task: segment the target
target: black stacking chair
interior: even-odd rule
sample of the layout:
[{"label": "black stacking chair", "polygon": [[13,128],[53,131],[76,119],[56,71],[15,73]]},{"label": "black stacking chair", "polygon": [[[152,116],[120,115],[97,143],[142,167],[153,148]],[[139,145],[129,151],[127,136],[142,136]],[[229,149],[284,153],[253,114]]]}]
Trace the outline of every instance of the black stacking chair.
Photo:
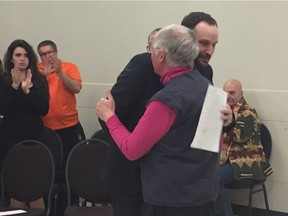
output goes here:
[{"label": "black stacking chair", "polygon": [[[105,179],[106,161],[106,157],[110,146],[105,141],[98,139],[87,139],[78,143],[71,151],[68,157],[66,165],[66,182],[68,189],[68,206],[65,211],[64,216],[88,216],[92,215],[97,216],[113,216],[113,210],[110,202],[110,191]],[[71,204],[71,193],[76,195],[83,201],[76,205]]]},{"label": "black stacking chair", "polygon": [[80,120],[77,125],[77,130],[78,138],[79,142],[86,139],[85,133],[81,123],[80,124]]},{"label": "black stacking chair", "polygon": [[66,190],[66,187],[64,183],[64,174],[62,170],[63,154],[63,145],[61,139],[57,133],[53,130],[51,128],[45,127],[44,128],[45,135],[45,139],[44,143],[50,150],[52,154],[54,159],[55,169],[55,181],[53,186],[52,195],[52,201],[51,214],[52,216],[56,216],[57,214],[58,204],[59,200],[59,196],[63,196],[63,192],[64,194]]},{"label": "black stacking chair", "polygon": [[[253,194],[260,192],[263,192],[265,203],[266,211],[269,212],[269,206],[267,193],[265,183],[266,179],[264,180],[242,179],[244,180],[236,180],[232,182],[227,184],[225,187],[228,189],[249,189],[249,197],[248,210],[248,214],[246,215],[251,216],[252,214],[252,198]],[[271,155],[272,149],[272,140],[271,135],[267,127],[262,123],[261,126],[261,131],[260,131],[262,146],[263,144],[263,149],[265,153],[266,159],[269,161]]]},{"label": "black stacking chair", "polygon": [[7,210],[14,210],[8,206],[7,199],[13,198],[19,201],[29,203],[43,197],[46,202],[46,209],[31,209],[33,208],[23,209],[26,213],[21,215],[37,216],[46,215],[50,215],[51,205],[51,196],[55,173],[55,167],[53,157],[51,152],[47,146],[41,142],[34,140],[25,140],[18,143],[11,148],[7,154],[3,164],[2,175],[2,183],[1,206],[0,211]]},{"label": "black stacking chair", "polygon": [[106,142],[110,145],[111,141],[112,143],[113,141],[110,135],[106,133],[105,133],[103,129],[101,129],[97,131],[91,136],[91,139],[98,139],[102,140]]},{"label": "black stacking chair", "polygon": [[45,140],[44,143],[50,150],[53,156],[54,160],[56,173],[58,173],[60,170],[62,166],[63,154],[63,149],[62,142],[59,136],[55,131],[50,128],[46,127],[44,127],[45,136]]}]

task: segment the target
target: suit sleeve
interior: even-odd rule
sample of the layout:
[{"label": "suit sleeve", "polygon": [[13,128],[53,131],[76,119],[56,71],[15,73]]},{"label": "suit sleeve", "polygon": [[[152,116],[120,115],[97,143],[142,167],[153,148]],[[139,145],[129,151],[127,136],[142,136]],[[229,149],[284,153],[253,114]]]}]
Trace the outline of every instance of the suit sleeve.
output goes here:
[{"label": "suit sleeve", "polygon": [[[152,64],[150,60],[150,55],[141,55],[141,54],[133,57],[126,66],[123,70],[118,77],[116,82],[112,88],[111,92],[115,100],[116,106],[116,114],[120,120],[129,130],[133,130],[134,123],[129,126],[132,115],[138,116],[134,118],[139,120],[145,110],[146,101],[142,99],[145,97],[145,92],[147,85],[148,78],[149,74],[153,68]],[[107,130],[105,123],[99,120],[102,128]],[[126,122],[127,115],[129,118],[129,123],[125,124],[128,122],[128,118]],[[134,113],[138,111],[140,113]]]}]

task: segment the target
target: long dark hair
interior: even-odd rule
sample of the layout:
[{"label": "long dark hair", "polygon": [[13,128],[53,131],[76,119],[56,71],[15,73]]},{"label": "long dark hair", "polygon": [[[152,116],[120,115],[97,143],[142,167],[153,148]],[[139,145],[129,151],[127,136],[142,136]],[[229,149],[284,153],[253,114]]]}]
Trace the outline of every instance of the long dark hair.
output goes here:
[{"label": "long dark hair", "polygon": [[32,81],[35,86],[40,97],[44,99],[45,100],[49,100],[49,96],[48,85],[46,78],[40,73],[37,65],[38,61],[37,55],[31,45],[24,40],[22,39],[17,39],[12,42],[9,46],[5,54],[4,58],[4,62],[3,73],[5,82],[8,86],[12,84],[12,80],[11,71],[14,66],[14,65],[11,60],[12,60],[14,50],[18,47],[22,48],[27,52],[27,56],[29,60],[28,69],[29,67],[32,73]]},{"label": "long dark hair", "polygon": [[1,59],[0,60],[0,86],[3,82],[3,65]]},{"label": "long dark hair", "polygon": [[1,59],[0,60],[0,77],[2,75],[3,71],[3,65]]}]

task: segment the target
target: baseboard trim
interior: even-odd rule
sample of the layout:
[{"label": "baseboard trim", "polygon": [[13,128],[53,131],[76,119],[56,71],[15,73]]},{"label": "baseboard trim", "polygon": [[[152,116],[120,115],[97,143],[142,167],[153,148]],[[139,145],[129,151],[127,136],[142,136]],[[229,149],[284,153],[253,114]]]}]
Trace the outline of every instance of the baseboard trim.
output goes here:
[{"label": "baseboard trim", "polygon": [[[286,213],[275,211],[269,210],[271,211],[267,212],[266,209],[263,209],[252,207],[252,216],[284,216],[288,216],[288,213]],[[238,205],[236,204],[232,204],[232,207],[234,214],[241,216],[247,216],[248,208],[247,206]]]}]

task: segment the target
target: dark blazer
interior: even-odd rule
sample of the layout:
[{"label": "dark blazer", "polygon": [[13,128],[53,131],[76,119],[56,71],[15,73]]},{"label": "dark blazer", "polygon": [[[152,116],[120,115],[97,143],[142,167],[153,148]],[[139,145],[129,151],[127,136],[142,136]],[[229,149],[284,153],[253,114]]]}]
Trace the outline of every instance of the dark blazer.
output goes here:
[{"label": "dark blazer", "polygon": [[204,66],[200,64],[201,63],[197,61],[197,58],[194,63],[194,68],[196,68],[200,73],[200,74],[210,81],[213,86],[213,70],[211,66],[210,65]]},{"label": "dark blazer", "polygon": [[[160,77],[154,73],[151,57],[149,53],[142,53],[133,57],[118,77],[116,82],[112,88],[111,91],[116,103],[116,114],[120,120],[128,130],[132,132],[145,111],[147,102],[156,92],[162,88],[160,81]],[[107,178],[111,186],[114,191],[136,192],[141,190],[141,185],[140,174],[139,161],[129,161],[121,152],[114,142],[112,141],[112,147],[108,169]],[[102,127],[107,133],[108,131],[104,123],[100,121]]]}]

